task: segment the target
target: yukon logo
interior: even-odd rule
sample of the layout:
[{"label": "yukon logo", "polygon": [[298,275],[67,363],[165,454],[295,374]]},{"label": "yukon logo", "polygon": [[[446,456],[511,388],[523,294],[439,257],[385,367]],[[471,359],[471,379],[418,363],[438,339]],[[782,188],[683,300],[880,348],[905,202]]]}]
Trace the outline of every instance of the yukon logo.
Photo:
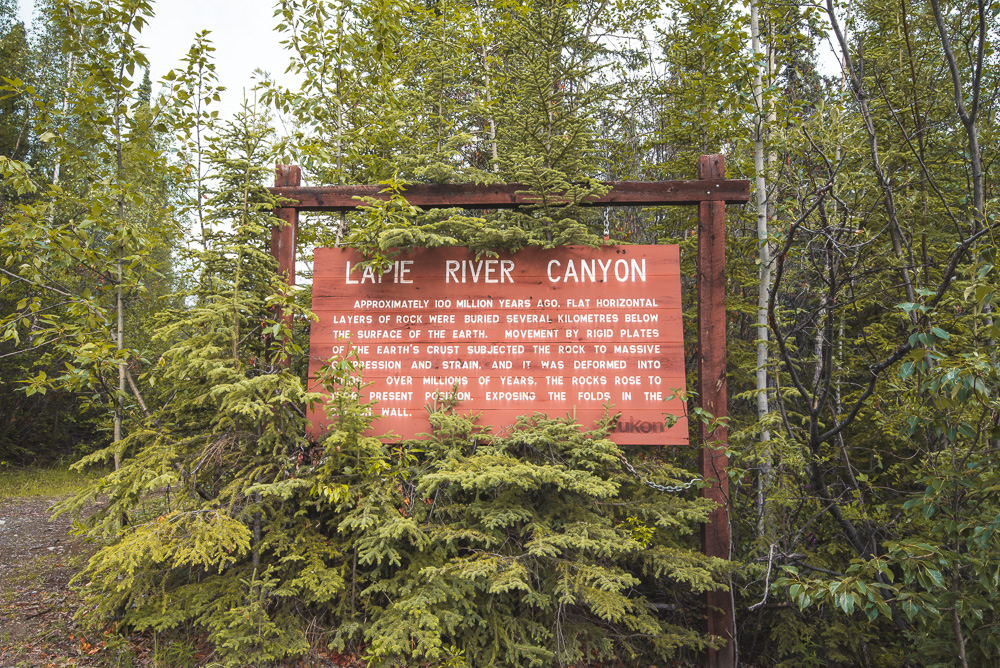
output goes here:
[{"label": "yukon logo", "polygon": [[617,423],[617,431],[623,433],[641,433],[645,434],[652,433],[661,433],[665,431],[665,422],[654,422],[630,418],[626,421],[620,418]]}]

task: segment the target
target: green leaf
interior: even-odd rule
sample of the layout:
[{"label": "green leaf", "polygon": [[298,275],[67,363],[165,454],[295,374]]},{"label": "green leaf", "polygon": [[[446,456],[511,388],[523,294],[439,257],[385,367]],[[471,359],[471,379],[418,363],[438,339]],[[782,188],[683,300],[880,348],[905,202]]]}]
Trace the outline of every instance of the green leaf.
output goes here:
[{"label": "green leaf", "polygon": [[944,340],[950,340],[950,335],[944,330],[938,327],[932,327],[931,332],[936,338]]}]

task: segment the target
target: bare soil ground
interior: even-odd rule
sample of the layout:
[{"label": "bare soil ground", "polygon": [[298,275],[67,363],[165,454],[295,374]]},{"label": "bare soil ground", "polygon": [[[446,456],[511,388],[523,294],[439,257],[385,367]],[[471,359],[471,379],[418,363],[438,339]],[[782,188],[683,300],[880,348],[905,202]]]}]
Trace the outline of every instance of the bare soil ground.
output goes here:
[{"label": "bare soil ground", "polygon": [[[98,548],[71,534],[72,518],[67,514],[51,520],[51,506],[63,497],[23,496],[19,497],[0,497],[0,668],[136,667],[218,666],[211,650],[202,639],[190,638],[178,643],[165,638],[154,640],[148,633],[124,638],[110,630],[102,632],[83,631],[72,618],[81,600],[68,585]],[[346,666],[358,668],[367,664],[354,656],[347,657],[319,648],[308,657],[288,664],[288,668]]]},{"label": "bare soil ground", "polygon": [[91,643],[77,628],[72,618],[79,601],[67,586],[69,582],[93,551],[92,547],[70,535],[72,519],[64,515],[52,521],[50,507],[57,499],[42,497],[0,498],[0,667],[69,666],[94,666],[101,646]]}]

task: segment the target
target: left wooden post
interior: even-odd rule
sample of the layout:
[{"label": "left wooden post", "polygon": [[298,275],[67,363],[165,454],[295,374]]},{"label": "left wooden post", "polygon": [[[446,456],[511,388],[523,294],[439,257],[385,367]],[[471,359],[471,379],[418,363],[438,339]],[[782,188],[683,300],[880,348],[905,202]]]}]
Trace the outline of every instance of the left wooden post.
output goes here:
[{"label": "left wooden post", "polygon": [[[280,207],[275,209],[274,215],[282,222],[272,226],[270,251],[273,257],[277,260],[279,274],[284,277],[288,285],[295,285],[296,248],[299,212],[297,207]],[[275,187],[297,187],[301,185],[301,169],[295,165],[276,165]],[[282,321],[290,330],[292,326],[292,315],[275,310],[275,318]],[[286,355],[279,355],[279,366],[288,366],[288,361]]]},{"label": "left wooden post", "polygon": [[[284,223],[273,226],[271,232],[271,254],[277,260],[280,274],[284,276],[289,285],[295,285],[296,244],[299,212],[297,207],[280,207],[275,210],[275,216]],[[301,171],[297,165],[276,165],[275,187],[297,187],[301,185]]]}]

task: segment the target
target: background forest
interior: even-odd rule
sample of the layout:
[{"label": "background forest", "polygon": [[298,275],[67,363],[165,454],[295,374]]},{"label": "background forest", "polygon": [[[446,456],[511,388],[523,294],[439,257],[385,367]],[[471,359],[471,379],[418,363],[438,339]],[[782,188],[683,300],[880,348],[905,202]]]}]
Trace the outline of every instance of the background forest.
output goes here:
[{"label": "background forest", "polygon": [[[77,525],[98,550],[79,576],[81,624],[122,632],[205,638],[224,665],[270,664],[329,647],[384,665],[484,666],[695,665],[716,640],[704,635],[703,592],[729,588],[735,601],[738,661],[753,666],[1000,666],[1000,381],[993,305],[998,279],[996,216],[999,4],[937,0],[862,0],[848,4],[615,0],[278,0],[272,21],[285,37],[295,88],[260,74],[256,94],[233,118],[221,118],[211,36],[199,32],[186,58],[160,82],[150,82],[141,34],[156,8],[150,0],[44,0],[32,27],[19,24],[14,0],[0,0],[0,465],[14,467],[69,457],[108,471],[90,489],[62,505],[71,514],[100,501]],[[304,409],[319,396],[306,390],[310,248],[344,244],[363,248],[376,263],[397,246],[469,245],[479,250],[600,243],[606,227],[614,243],[680,243],[684,276],[694,276],[695,211],[686,209],[553,207],[544,196],[568,191],[576,201],[602,189],[601,180],[695,179],[698,155],[724,152],[728,177],[754,180],[755,204],[727,209],[731,561],[702,557],[697,533],[711,508],[697,490],[659,493],[628,473],[623,456],[648,480],[676,485],[696,478],[699,443],[660,453],[618,448],[604,428],[531,415],[503,434],[486,433],[450,405],[434,415],[430,439],[399,444],[363,436],[370,422],[352,360],[333,360],[323,375],[336,428],[321,443],[306,441]],[[303,287],[287,288],[268,252],[275,200],[268,192],[276,163],[301,165],[307,184],[382,184],[397,196],[356,213],[302,219]],[[405,203],[406,183],[523,182],[544,202],[515,212],[421,211]],[[694,387],[696,304],[692,281],[685,279],[689,387]]]}]

